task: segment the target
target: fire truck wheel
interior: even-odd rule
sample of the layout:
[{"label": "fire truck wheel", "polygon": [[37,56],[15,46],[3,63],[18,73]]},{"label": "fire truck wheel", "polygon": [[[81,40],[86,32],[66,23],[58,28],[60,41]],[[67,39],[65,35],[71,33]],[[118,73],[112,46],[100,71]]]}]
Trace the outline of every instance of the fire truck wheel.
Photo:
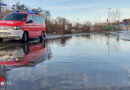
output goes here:
[{"label": "fire truck wheel", "polygon": [[40,37],[40,38],[41,43],[44,39],[45,41],[45,35],[43,31],[42,34]]},{"label": "fire truck wheel", "polygon": [[24,32],[22,39],[23,42],[26,43],[28,42],[28,33],[26,32]]}]

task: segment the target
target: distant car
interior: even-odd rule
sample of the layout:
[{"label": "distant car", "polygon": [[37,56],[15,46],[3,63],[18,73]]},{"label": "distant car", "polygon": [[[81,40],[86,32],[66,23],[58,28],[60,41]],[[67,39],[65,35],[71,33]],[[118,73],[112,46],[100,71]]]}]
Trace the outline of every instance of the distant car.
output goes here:
[{"label": "distant car", "polygon": [[44,17],[40,15],[37,15],[30,11],[26,12],[21,12],[15,11],[11,13],[8,13],[5,17],[4,16],[2,20],[0,20],[0,41],[2,41],[4,39],[14,39],[18,40],[22,39],[24,43],[29,42],[27,41],[31,38],[41,37],[40,38],[42,41],[45,37],[46,33],[46,29]]},{"label": "distant car", "polygon": [[121,30],[128,30],[128,26],[123,24],[120,24],[119,26]]}]

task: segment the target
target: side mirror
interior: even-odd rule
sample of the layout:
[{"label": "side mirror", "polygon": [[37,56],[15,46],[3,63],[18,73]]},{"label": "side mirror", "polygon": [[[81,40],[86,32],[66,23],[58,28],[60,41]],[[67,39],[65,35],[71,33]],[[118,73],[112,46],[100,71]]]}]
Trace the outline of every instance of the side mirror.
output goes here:
[{"label": "side mirror", "polygon": [[27,23],[34,23],[32,22],[34,21],[31,20],[27,21]]}]

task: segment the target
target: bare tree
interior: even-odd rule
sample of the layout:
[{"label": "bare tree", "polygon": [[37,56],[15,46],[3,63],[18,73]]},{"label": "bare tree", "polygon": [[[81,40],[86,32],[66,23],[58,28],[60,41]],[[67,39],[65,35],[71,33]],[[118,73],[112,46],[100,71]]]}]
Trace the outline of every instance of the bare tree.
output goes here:
[{"label": "bare tree", "polygon": [[120,21],[121,14],[119,10],[120,9],[115,9],[117,10],[112,10],[110,14],[110,18],[112,23],[117,23],[115,22]]},{"label": "bare tree", "polygon": [[112,9],[110,15],[111,21],[112,30],[119,30],[119,26],[118,25],[120,21],[121,14],[119,10],[117,9],[113,10]]},{"label": "bare tree", "polygon": [[87,21],[82,25],[82,28],[83,32],[89,32],[91,30],[92,24],[91,22]]},{"label": "bare tree", "polygon": [[16,10],[24,12],[28,12],[26,11],[31,10],[36,14],[40,14],[44,11],[43,10],[41,7],[35,8],[32,9],[28,7],[24,4],[19,3],[21,2],[17,2],[13,5],[12,6],[12,10]]},{"label": "bare tree", "polygon": [[40,7],[36,8],[33,8],[32,11],[36,14],[41,14],[43,11],[44,10]]},{"label": "bare tree", "polygon": [[42,10],[41,14],[44,16],[45,20],[50,20],[51,15],[49,11],[47,10]]},{"label": "bare tree", "polygon": [[65,28],[66,29],[70,29],[68,28],[72,26],[66,18],[59,17],[56,19],[58,24],[59,24],[60,28],[62,34],[65,34],[67,32],[68,34],[67,30],[65,32]]},{"label": "bare tree", "polygon": [[19,3],[21,2],[16,2],[16,4],[12,5],[12,10],[24,11],[28,11],[30,9],[24,4]]}]

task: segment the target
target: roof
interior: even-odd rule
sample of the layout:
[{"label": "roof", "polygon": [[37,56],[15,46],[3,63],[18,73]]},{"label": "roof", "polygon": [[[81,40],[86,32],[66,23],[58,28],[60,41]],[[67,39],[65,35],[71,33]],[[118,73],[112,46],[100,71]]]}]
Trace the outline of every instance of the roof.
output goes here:
[{"label": "roof", "polygon": [[27,12],[9,12],[12,13],[17,13],[26,14],[30,14]]},{"label": "roof", "polygon": [[13,13],[18,13],[25,14],[29,14],[41,16],[43,15],[39,15],[34,13],[22,12],[10,12]]}]

